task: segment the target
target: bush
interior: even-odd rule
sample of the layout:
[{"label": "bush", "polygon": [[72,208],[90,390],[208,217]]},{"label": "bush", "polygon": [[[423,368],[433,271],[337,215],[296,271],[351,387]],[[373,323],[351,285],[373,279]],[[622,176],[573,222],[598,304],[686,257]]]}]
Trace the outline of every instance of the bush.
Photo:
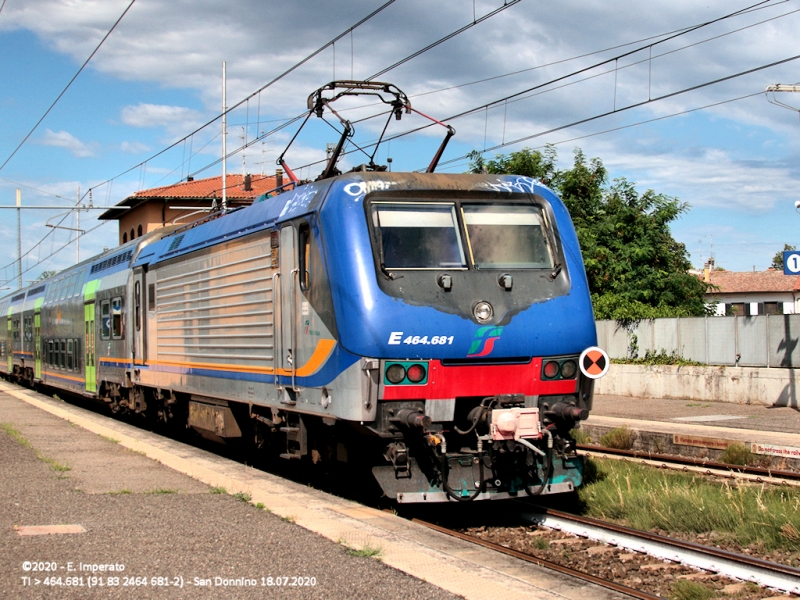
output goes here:
[{"label": "bush", "polygon": [[587,433],[580,429],[575,429],[570,430],[570,436],[574,439],[577,444],[581,444],[583,445],[593,443],[592,439]]},{"label": "bush", "polygon": [[720,458],[720,462],[736,465],[747,465],[751,463],[753,459],[753,455],[750,449],[748,449],[743,443],[735,443],[728,446],[723,452]]},{"label": "bush", "polygon": [[625,426],[611,430],[600,437],[600,444],[608,448],[628,450],[632,448],[637,438],[637,433]]}]

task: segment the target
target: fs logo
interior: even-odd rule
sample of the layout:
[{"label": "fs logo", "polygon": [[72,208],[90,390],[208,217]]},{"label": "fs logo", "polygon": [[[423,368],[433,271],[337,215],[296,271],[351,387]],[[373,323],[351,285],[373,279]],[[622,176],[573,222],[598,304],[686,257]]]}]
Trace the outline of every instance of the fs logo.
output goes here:
[{"label": "fs logo", "polygon": [[488,326],[479,328],[476,333],[467,355],[468,358],[488,356],[493,351],[495,341],[499,339],[502,333],[503,327]]}]

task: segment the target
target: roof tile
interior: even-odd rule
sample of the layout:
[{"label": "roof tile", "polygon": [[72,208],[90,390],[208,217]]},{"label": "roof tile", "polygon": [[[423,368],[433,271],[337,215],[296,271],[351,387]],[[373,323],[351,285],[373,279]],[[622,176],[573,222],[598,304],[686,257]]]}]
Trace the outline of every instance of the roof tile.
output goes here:
[{"label": "roof tile", "polygon": [[800,276],[788,276],[777,270],[770,269],[766,271],[748,272],[710,271],[710,283],[717,288],[710,293],[739,293],[762,292],[790,292],[800,290]]}]

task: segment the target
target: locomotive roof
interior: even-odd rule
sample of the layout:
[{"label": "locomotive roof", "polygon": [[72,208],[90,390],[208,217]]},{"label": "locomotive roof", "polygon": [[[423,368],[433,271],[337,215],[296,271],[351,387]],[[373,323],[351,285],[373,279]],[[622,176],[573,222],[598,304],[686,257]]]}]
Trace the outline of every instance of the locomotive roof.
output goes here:
[{"label": "locomotive roof", "polygon": [[[219,218],[179,229],[141,251],[133,266],[158,263],[181,255],[257,232],[293,218],[317,211],[325,198],[330,187],[336,184],[363,184],[366,191],[412,192],[417,191],[435,192],[458,191],[490,193],[533,193],[534,181],[528,177],[482,174],[396,173],[353,172],[329,179],[300,186],[291,191],[271,197],[259,196],[251,206],[235,209]],[[536,181],[537,192],[546,188]]]}]

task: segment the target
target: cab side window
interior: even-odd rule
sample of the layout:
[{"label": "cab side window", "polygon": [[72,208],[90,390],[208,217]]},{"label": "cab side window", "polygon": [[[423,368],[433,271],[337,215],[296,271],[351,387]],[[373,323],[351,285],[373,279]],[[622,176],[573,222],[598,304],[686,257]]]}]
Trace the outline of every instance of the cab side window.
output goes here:
[{"label": "cab side window", "polygon": [[299,256],[298,264],[300,288],[304,291],[308,290],[310,286],[310,277],[309,273],[310,265],[311,234],[309,226],[306,222],[299,226],[298,235],[298,244]]},{"label": "cab side window", "polygon": [[111,300],[111,317],[112,335],[113,339],[121,339],[123,336],[122,297],[116,297]]},{"label": "cab side window", "polygon": [[101,337],[105,340],[110,339],[111,335],[110,305],[110,300],[103,300],[101,303]]}]

